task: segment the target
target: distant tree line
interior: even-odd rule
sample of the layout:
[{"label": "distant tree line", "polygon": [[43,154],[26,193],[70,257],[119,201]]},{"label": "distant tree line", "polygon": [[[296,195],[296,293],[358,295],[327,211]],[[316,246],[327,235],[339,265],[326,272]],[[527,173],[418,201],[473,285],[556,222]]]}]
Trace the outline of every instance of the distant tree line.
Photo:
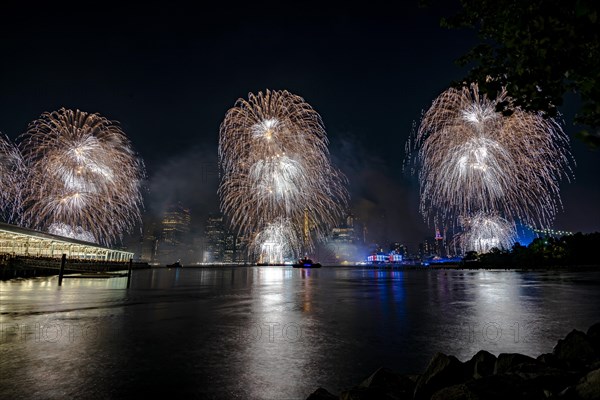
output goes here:
[{"label": "distant tree line", "polygon": [[600,265],[600,232],[586,234],[579,233],[558,238],[546,237],[534,239],[527,247],[516,242],[510,250],[503,250],[496,248],[491,249],[488,253],[478,254],[472,251],[467,253],[463,260],[463,264],[474,266],[507,268],[505,267],[528,268],[536,268],[558,266]]}]

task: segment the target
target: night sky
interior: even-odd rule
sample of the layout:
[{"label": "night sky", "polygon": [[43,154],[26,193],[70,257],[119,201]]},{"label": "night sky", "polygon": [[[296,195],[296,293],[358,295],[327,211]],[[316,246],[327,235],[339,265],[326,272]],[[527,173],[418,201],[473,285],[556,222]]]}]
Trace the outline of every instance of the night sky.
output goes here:
[{"label": "night sky", "polygon": [[[118,10],[95,5],[88,11],[58,8],[29,10],[27,15],[10,5],[5,9],[0,46],[0,131],[13,139],[26,130],[28,123],[44,112],[64,107],[99,113],[109,119],[119,121],[146,165],[148,175],[147,212],[158,214],[168,202],[179,201],[191,208],[196,227],[200,227],[208,212],[218,210],[217,148],[219,124],[238,98],[266,89],[287,90],[302,97],[321,114],[329,137],[333,162],[349,177],[353,212],[368,225],[372,241],[401,241],[413,247],[426,236],[433,236],[432,228],[424,224],[418,210],[418,185],[415,177],[402,172],[405,144],[414,124],[437,96],[467,71],[453,62],[476,42],[474,32],[450,30],[439,27],[439,17],[452,11],[419,8],[416,3],[398,11],[387,9],[314,8],[308,3],[264,9],[227,4],[228,10],[195,10],[146,4]],[[589,232],[600,230],[600,189],[596,175],[600,170],[600,153],[591,151],[577,139],[572,139],[573,153],[577,163],[574,182],[561,184],[564,209],[555,222],[554,229]],[[571,125],[576,102],[569,99],[563,109],[566,130],[572,138],[577,129]]]}]

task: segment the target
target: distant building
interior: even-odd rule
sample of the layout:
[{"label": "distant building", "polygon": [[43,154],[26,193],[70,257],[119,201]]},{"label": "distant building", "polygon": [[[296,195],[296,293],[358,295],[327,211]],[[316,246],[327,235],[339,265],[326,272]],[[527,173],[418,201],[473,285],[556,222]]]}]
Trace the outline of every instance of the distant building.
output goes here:
[{"label": "distant building", "polygon": [[445,239],[443,235],[440,230],[441,229],[436,228],[435,233],[435,244],[434,253],[436,257],[444,258],[447,254],[446,248]]},{"label": "distant building", "polygon": [[227,229],[225,218],[221,213],[210,213],[205,223],[204,240],[204,249],[202,261],[205,263],[217,262],[230,263],[246,262],[246,247],[245,240],[237,235],[233,232]]},{"label": "distant building", "polygon": [[162,232],[161,239],[163,243],[169,244],[177,246],[182,245],[188,238],[190,230],[191,219],[190,210],[185,208],[179,203],[170,207],[164,214],[162,221]]},{"label": "distant building", "polygon": [[[164,213],[161,221],[160,236],[158,240],[156,251],[158,260],[162,263],[172,263],[187,256],[189,251],[190,239],[191,215],[190,210],[182,206],[181,203],[170,205]],[[189,260],[182,260],[183,263],[191,261]]]},{"label": "distant building", "polygon": [[203,259],[203,262],[207,263],[214,262],[221,262],[223,259],[225,251],[225,237],[226,233],[225,220],[223,215],[219,213],[210,213],[205,224],[205,247]]},{"label": "distant building", "polygon": [[158,261],[157,258],[158,240],[160,233],[156,221],[145,221],[143,231],[142,241],[141,258],[145,262],[154,263]]},{"label": "distant building", "polygon": [[390,244],[390,251],[403,256],[407,256],[408,252],[407,247],[399,242],[394,242]]},{"label": "distant building", "polygon": [[222,261],[226,263],[232,263],[237,262],[237,239],[236,235],[229,231],[225,231],[224,239],[224,243],[223,256]]},{"label": "distant building", "polygon": [[388,264],[401,263],[403,260],[403,256],[393,251],[386,254],[382,252],[374,253],[367,257],[367,262],[377,264]]},{"label": "distant building", "polygon": [[423,260],[434,256],[435,254],[435,246],[434,241],[429,239],[425,239],[424,241],[419,244],[419,258]]},{"label": "distant building", "polygon": [[363,244],[356,226],[355,218],[350,212],[339,226],[332,229],[330,238],[327,245],[329,251],[328,258],[332,259],[322,260],[325,262],[334,263],[348,261],[357,261],[363,258],[359,253],[359,248]]}]

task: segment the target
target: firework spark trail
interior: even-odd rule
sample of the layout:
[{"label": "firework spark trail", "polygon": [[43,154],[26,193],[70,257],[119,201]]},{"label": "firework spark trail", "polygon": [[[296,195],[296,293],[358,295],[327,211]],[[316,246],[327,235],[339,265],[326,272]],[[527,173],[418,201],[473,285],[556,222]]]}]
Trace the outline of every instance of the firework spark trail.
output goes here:
[{"label": "firework spark trail", "polygon": [[132,227],[141,220],[140,209],[142,205],[141,183],[145,175],[143,163],[131,148],[131,143],[117,124],[99,115],[62,108],[56,112],[46,113],[29,125],[28,131],[21,136],[19,145],[26,170],[27,187],[23,192],[23,223],[28,226],[53,233],[109,245],[113,243],[125,232],[131,231]]},{"label": "firework spark trail", "polygon": [[516,236],[516,232],[514,224],[495,214],[478,213],[473,216],[468,218],[462,218],[460,223],[464,231],[455,236],[460,248],[475,251],[479,253],[484,253],[494,248],[509,250]]},{"label": "firework spark trail", "polygon": [[496,103],[510,100],[504,91],[493,101],[479,93],[476,85],[459,89],[450,89],[440,95],[425,114],[416,136],[415,146],[418,150],[418,161],[421,167],[419,175],[421,186],[421,212],[427,220],[450,221],[455,224],[458,217],[472,215],[477,212],[498,212],[510,221],[519,220],[534,226],[547,226],[553,219],[560,206],[558,181],[571,175],[571,158],[568,139],[557,122],[516,108],[511,116],[504,116],[496,111]]},{"label": "firework spark trail", "polygon": [[248,100],[239,99],[227,113],[220,129],[219,157],[222,174],[220,187],[221,209],[240,233],[253,237],[250,249],[256,254],[261,252],[261,241],[273,236],[273,227],[278,226],[294,232],[283,236],[277,235],[282,240],[295,242],[282,245],[288,251],[297,253],[302,234],[304,216],[306,209],[311,221],[312,236],[307,244],[309,248],[337,222],[348,201],[348,194],[345,187],[345,177],[331,165],[327,145],[327,137],[319,114],[300,97],[285,91],[269,91],[249,94]]},{"label": "firework spark trail", "polygon": [[267,263],[280,263],[288,254],[300,254],[302,239],[298,236],[298,232],[294,227],[289,220],[282,218],[270,223],[262,230],[257,234],[253,243],[252,253],[258,255],[260,260]]},{"label": "firework spark trail", "polygon": [[20,211],[20,194],[22,186],[22,182],[21,178],[23,169],[23,163],[22,158],[18,149],[6,136],[0,134],[0,219],[3,215],[6,221],[11,222],[17,218]]}]

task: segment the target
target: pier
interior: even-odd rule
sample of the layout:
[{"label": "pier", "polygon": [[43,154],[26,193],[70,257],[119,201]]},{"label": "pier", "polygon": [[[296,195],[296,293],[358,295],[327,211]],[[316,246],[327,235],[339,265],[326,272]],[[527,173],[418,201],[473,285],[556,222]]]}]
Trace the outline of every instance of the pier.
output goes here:
[{"label": "pier", "polygon": [[[108,248],[97,244],[51,234],[0,222],[0,278],[7,279],[20,276],[25,277],[58,274],[60,267],[62,254],[66,255],[65,272],[103,272],[127,269],[129,261],[133,258],[134,253],[122,250]],[[149,268],[148,263],[134,263],[133,268]]]}]

